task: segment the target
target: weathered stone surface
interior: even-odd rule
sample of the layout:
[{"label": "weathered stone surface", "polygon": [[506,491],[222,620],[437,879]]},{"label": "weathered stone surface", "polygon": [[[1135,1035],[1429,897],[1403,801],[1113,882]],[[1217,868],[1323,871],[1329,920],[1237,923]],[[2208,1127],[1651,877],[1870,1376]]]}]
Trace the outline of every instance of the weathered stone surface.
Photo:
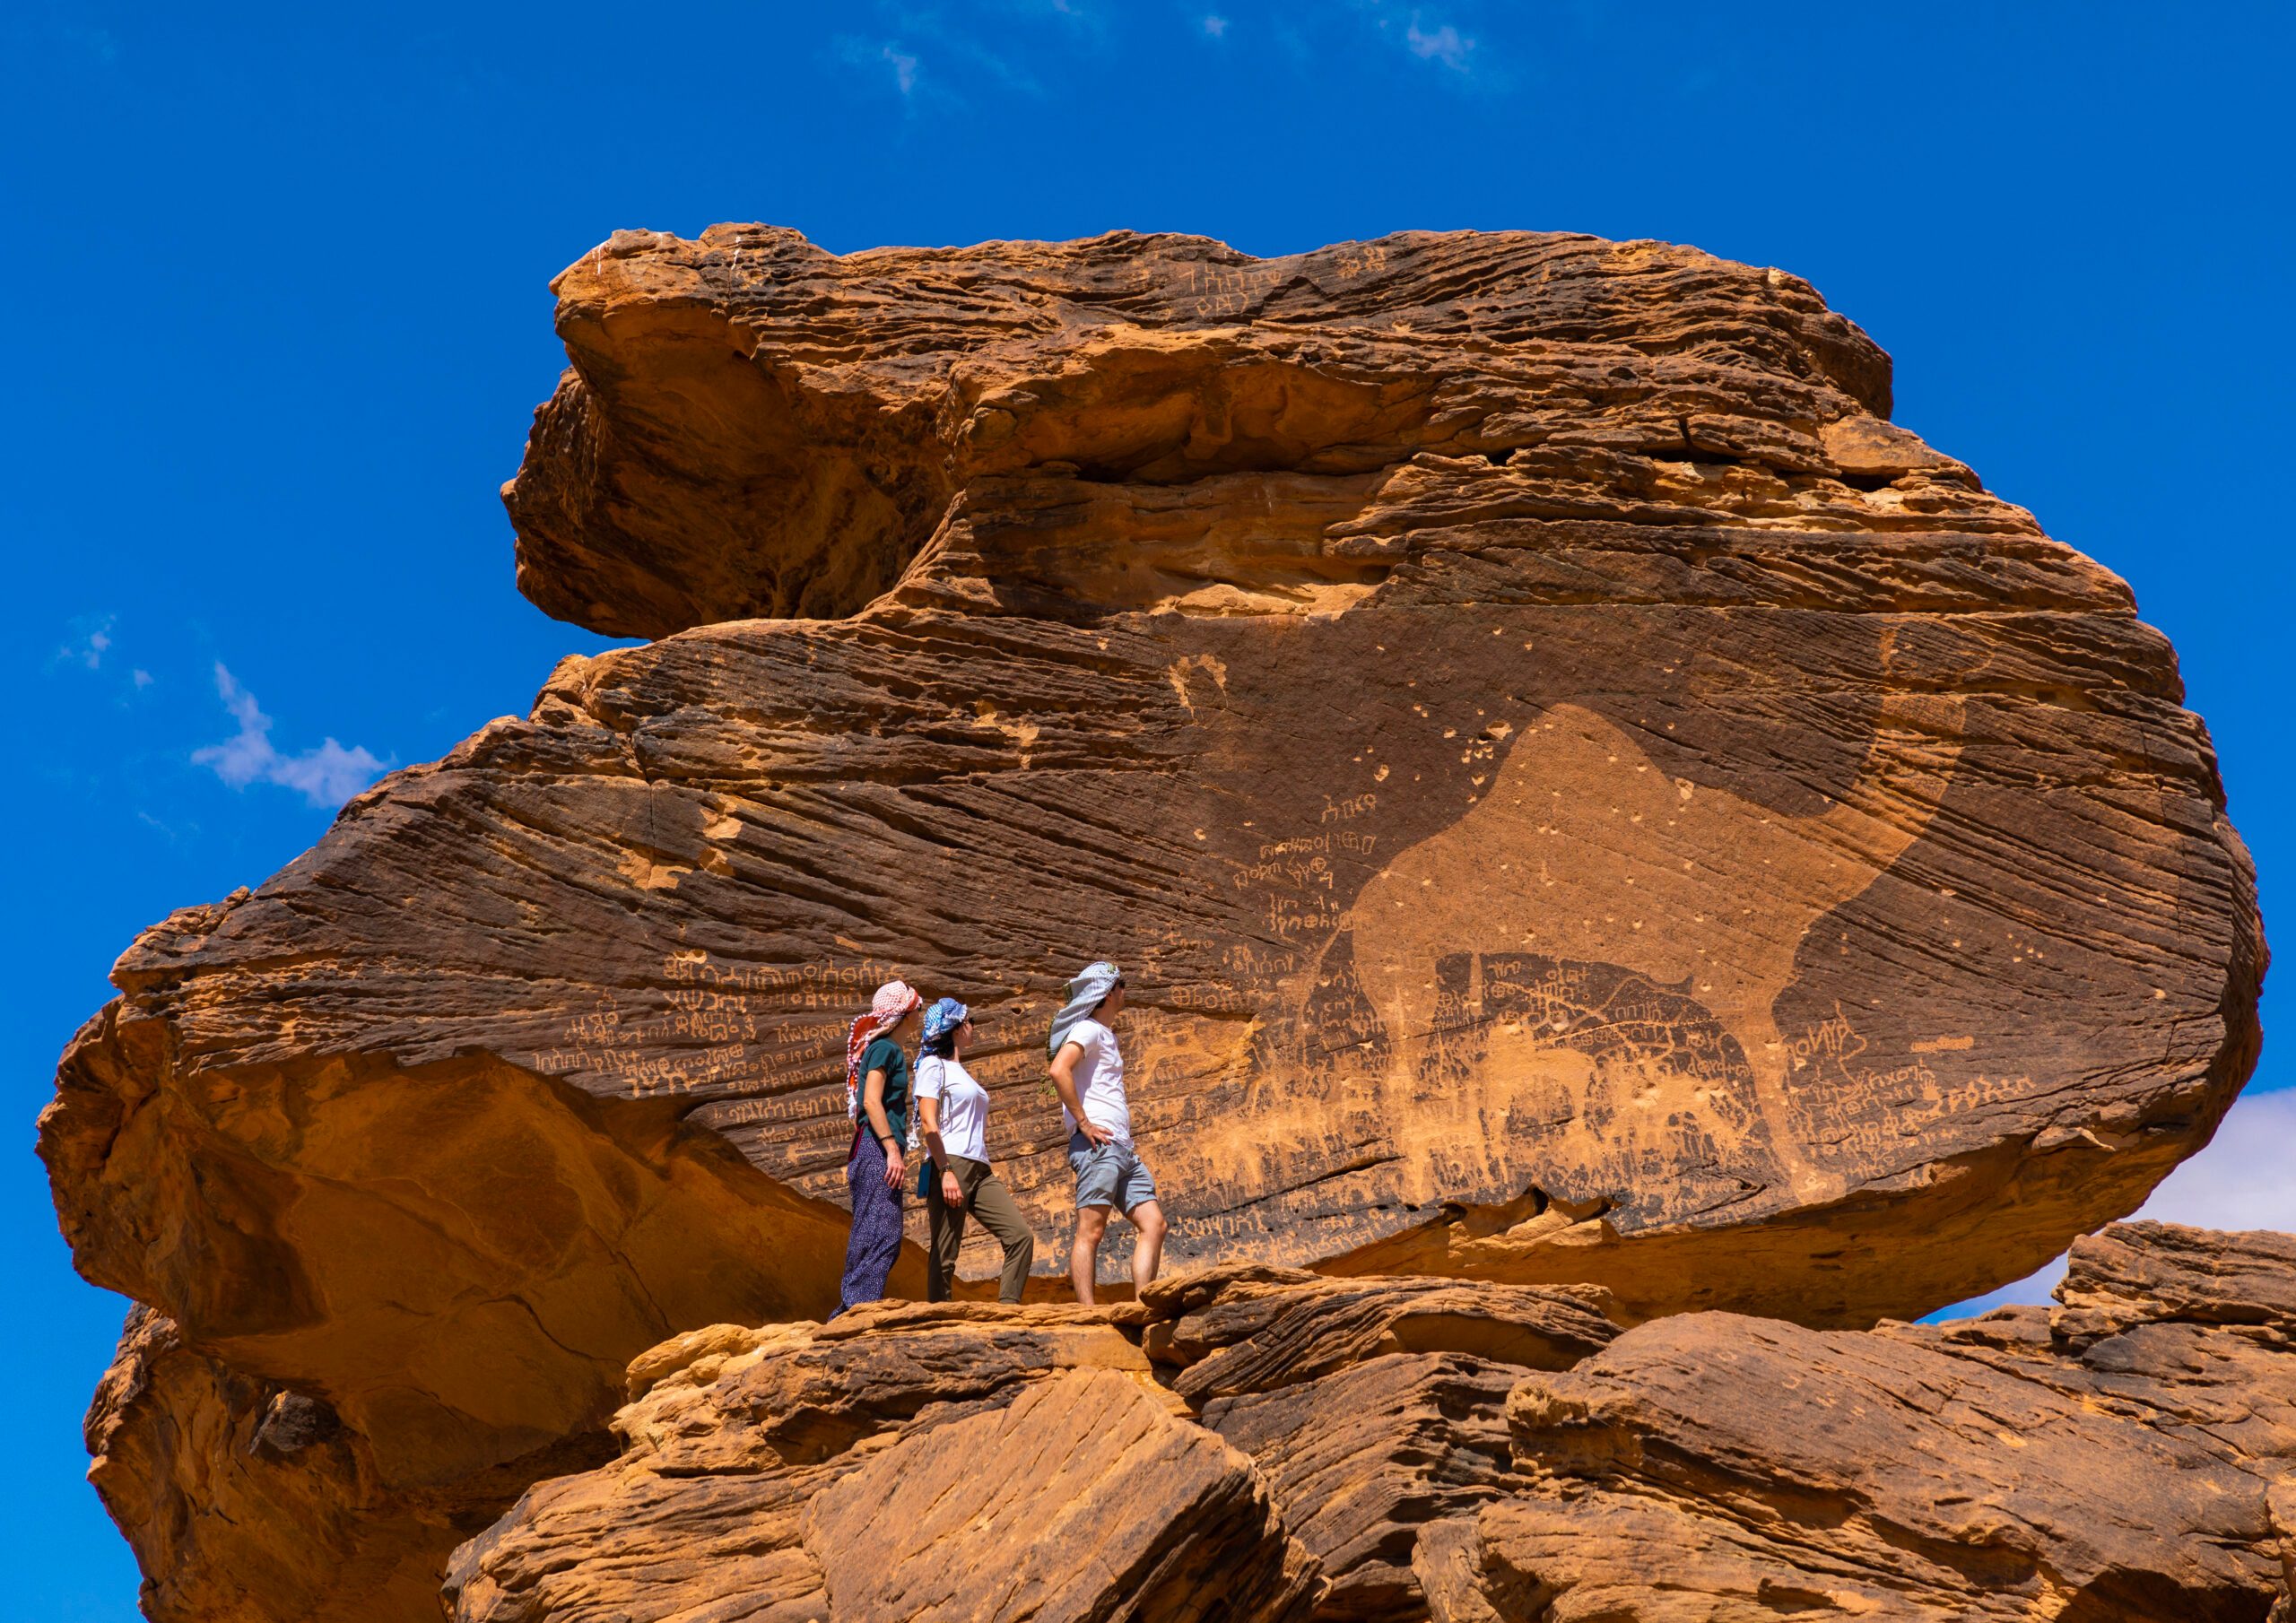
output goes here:
[{"label": "weathered stone surface", "polygon": [[[2079,1318],[2081,1335],[2054,1334],[2041,1309],[2013,1309],[1960,1324],[1834,1333],[1721,1314],[1688,1315],[1641,1325],[1569,1372],[1525,1377],[1508,1400],[1516,1459],[1529,1484],[1423,1536],[1415,1554],[1422,1588],[1439,1623],[1524,1617],[1560,1623],[1869,1615],[1911,1619],[2258,1619],[2286,1602],[2287,1485],[2296,1478],[2296,1347],[2287,1332],[2288,1237],[2215,1235],[2150,1223],[2114,1228],[2093,1243],[2083,1306],[2057,1309],[2058,1329]],[[2217,1282],[2178,1305],[2157,1284],[2176,1275]],[[2118,1328],[2099,1335],[2093,1314],[2106,1303]]]},{"label": "weathered stone surface", "polygon": [[945,1430],[902,1439],[821,1494],[807,1516],[806,1548],[822,1567],[832,1615],[915,1619],[1270,1619],[1304,1618],[1317,1592],[1314,1564],[1286,1537],[1265,1487],[1241,1454],[1183,1420],[1123,1376],[1110,1373],[1065,1376],[1023,1390],[1004,1410],[952,1422]]},{"label": "weathered stone surface", "polygon": [[[607,1125],[597,1100],[480,1055],[381,1074],[356,1062],[199,1073],[161,1091],[89,1084],[89,1066],[122,1083],[122,1050],[91,1040],[67,1059],[61,1090],[95,1111],[60,1106],[44,1117],[42,1143],[82,1266],[95,1278],[181,1306],[200,1333],[169,1322],[156,1345],[134,1320],[90,1425],[100,1491],[144,1562],[146,1611],[163,1622],[226,1617],[300,1623],[321,1594],[344,1616],[407,1620],[429,1615],[444,1555],[536,1480],[600,1458],[631,1355],[737,1300],[757,1319],[794,1316],[833,1301],[840,1215],[774,1187],[717,1139],[638,1105]],[[282,1464],[239,1449],[280,1391],[325,1406],[341,1435]],[[907,1267],[899,1284],[921,1295],[921,1268]],[[127,1049],[159,1037],[150,1024],[129,1035]]]},{"label": "weathered stone surface", "polygon": [[1608,1342],[1616,1332],[1615,1305],[1605,1291],[1587,1287],[1519,1288],[1405,1278],[1327,1280],[1303,1271],[1248,1268],[1207,1271],[1161,1281],[1148,1292],[1144,1347],[1158,1361],[1180,1366],[1173,1388],[1190,1403],[1297,1384],[1365,1359],[1393,1352],[1459,1351],[1526,1368],[1565,1368]]},{"label": "weathered stone surface", "polygon": [[91,1483],[129,1541],[146,1575],[141,1605],[152,1618],[196,1617],[212,1623],[257,1623],[274,1617],[325,1618],[335,1623],[395,1623],[435,1610],[440,1552],[486,1526],[526,1482],[540,1475],[586,1469],[612,1456],[606,1435],[568,1438],[543,1455],[459,1480],[448,1491],[395,1490],[384,1483],[367,1445],[325,1401],[247,1376],[186,1348],[172,1323],[141,1305],[131,1310],[115,1362],[100,1384],[86,1421]]},{"label": "weathered stone surface", "polygon": [[[1775,518],[1842,513],[1834,528],[1919,527],[1925,503],[1980,512],[1989,529],[2031,533],[2030,519],[1980,495],[1970,473],[1888,424],[1889,360],[1801,281],[1665,245],[1519,233],[1403,236],[1260,262],[1202,239],[1119,233],[1086,242],[830,255],[787,230],[731,226],[691,242],[648,231],[618,232],[552,283],[571,366],[538,416],[524,467],[504,494],[519,533],[520,588],[555,615],[618,634],[654,637],[716,621],[851,614],[895,583],[959,493],[987,480],[1065,467],[1098,484],[1148,486],[1141,499],[1228,473],[1293,473],[1292,499],[1358,496],[1361,483],[1423,451],[1502,462],[1521,447],[1570,447],[1587,490],[1541,491],[1549,506],[1580,497],[1603,517],[1619,504],[1602,486],[1626,472],[1654,512],[1743,505]],[[1214,604],[1348,585],[1347,551],[1317,546],[1317,525],[1286,537],[1279,514],[1245,543],[1246,578],[1223,581],[1217,551],[1149,530],[1100,562],[1161,595],[1208,591]],[[1953,488],[1876,504],[1810,477],[1839,472],[1867,479],[1940,475]],[[1062,582],[1093,560],[1048,560]],[[1767,471],[1730,481],[1720,470],[1741,460]],[[1158,562],[1195,579],[1156,583]],[[1687,468],[1651,473],[1650,452]]]},{"label": "weathered stone surface", "polygon": [[986,1020],[999,1167],[1040,1232],[1065,1228],[1069,1182],[1039,1040],[1059,978],[1102,954],[1132,971],[1125,1037],[1142,1142],[1167,1196],[1173,1261],[1607,1287],[1627,1318],[1717,1306],[1839,1326],[1924,1310],[2022,1273],[2143,1194],[2208,1134],[2254,1061],[2261,946],[2250,871],[2165,640],[2136,621],[2126,586],[1890,423],[1887,357],[1797,280],[1677,248],[1570,237],[1411,235],[1263,262],[1182,237],[833,256],[766,228],[718,228],[699,242],[625,232],[558,283],[570,360],[509,493],[524,590],[557,613],[663,641],[560,665],[532,707],[353,802],[322,844],[254,893],[175,914],[120,959],[120,998],[74,1040],[41,1133],[65,1229],[87,1275],[165,1311],[199,1355],[331,1404],[392,1494],[454,1493],[602,1427],[627,1360],[676,1331],[821,1313],[842,1249],[840,1024],[887,974],[962,995]]},{"label": "weathered stone surface", "polygon": [[[1195,1493],[1209,1481],[1246,1506],[1229,1541],[1196,1562],[1196,1599],[1240,1601],[1274,1573],[1321,1618],[1448,1623],[1765,1623],[1778,1617],[2263,1621],[2284,1601],[2296,1492],[2296,1346],[2286,1313],[2288,1237],[2213,1234],[2143,1223],[2090,1240],[2082,1307],[2005,1310],[1975,1320],[1845,1333],[1711,1312],[1648,1322],[1578,1359],[1541,1352],[1531,1367],[1450,1349],[1401,1350],[1329,1337],[1330,1359],[1279,1384],[1186,1406],[1148,1384],[1145,1348],[1210,1360],[1179,1321],[1266,1339],[1271,1326],[1335,1316],[1332,1281],[1235,1267],[1168,1281],[1145,1302],[1098,1310],[966,1306],[874,1309],[831,1327],[719,1328],[679,1339],[632,1367],[636,1399],[616,1422],[631,1448],[614,1466],[545,1485],[457,1558],[457,1623],[561,1623],[613,1617],[712,1616],[735,1601],[757,1617],[1025,1617],[1059,1574],[1075,1506],[1125,1494],[1153,1502],[1098,1511],[1124,1549],[1196,1537]],[[1492,1312],[1544,1336],[1558,1305],[1523,1291]],[[1361,1281],[1402,1304],[1429,1295],[1428,1280]],[[1178,1441],[1193,1424],[1242,1453],[1205,1455]],[[2103,1307],[2120,1328],[2067,1334],[2071,1317]],[[1092,1403],[1123,1442],[1095,1440]],[[1166,1464],[1135,1470],[1140,1439]],[[841,1573],[841,1551],[872,1555]]]},{"label": "weathered stone surface", "polygon": [[1202,1422],[1254,1457],[1294,1536],[1318,1562],[1327,1586],[1317,1616],[1334,1619],[1409,1619],[1425,1615],[1411,1559],[1422,1527],[1492,1497],[1509,1473],[1505,1398],[1523,1371],[1564,1369],[1606,1343],[1618,1332],[1606,1294],[1582,1285],[1536,1289],[1407,1278],[1329,1280],[1301,1271],[1244,1263],[1166,1278],[1119,1316],[1140,1326],[1144,1349],[1167,1369],[1174,1391],[1199,1412]]},{"label": "weathered stone surface", "polygon": [[1427,1615],[1413,1559],[1421,1532],[1428,1523],[1468,1513],[1515,1485],[1504,1403],[1521,1369],[1455,1353],[1392,1353],[1282,1389],[1213,1400],[1203,1406],[1202,1422],[1249,1455],[1265,1476],[1292,1533],[1318,1560],[1328,1585],[1317,1616],[1336,1619],[1414,1619]]},{"label": "weathered stone surface", "polygon": [[2232,1236],[2172,1224],[2144,1222],[2121,1225],[2076,1240],[2071,1248],[2066,1276],[2055,1293],[2062,1306],[2051,1317],[2055,1333],[2073,1341],[2115,1335],[2138,1324],[2152,1322],[2245,1324],[2296,1332],[2296,1236],[2261,1230]]},{"label": "weathered stone surface", "polygon": [[[673,1339],[631,1365],[631,1402],[613,1422],[629,1447],[613,1466],[544,1484],[457,1557],[449,1589],[458,1623],[547,1623],[693,1613],[735,1600],[769,1618],[1276,1617],[1376,1618],[1423,1616],[1411,1557],[1420,1526],[1493,1498],[1515,1477],[1504,1410],[1509,1387],[1527,1368],[1559,1369],[1615,1333],[1582,1287],[1540,1291],[1406,1280],[1336,1281],[1274,1269],[1231,1268],[1163,1280],[1146,1301],[1105,1308],[884,1304],[822,1325],[716,1326]],[[1250,1367],[1282,1387],[1188,1402],[1185,1376],[1254,1348]]]},{"label": "weathered stone surface", "polygon": [[[434,1587],[435,1549],[446,1529],[416,1530],[403,1544],[420,1557],[410,1574],[393,1571],[391,1562],[359,1563],[355,1552],[362,1542],[389,1542],[377,1524],[391,1521],[339,1419],[324,1403],[239,1375],[183,1348],[172,1323],[140,1305],[131,1310],[114,1363],[100,1384],[86,1421],[91,1483],[128,1539],[146,1575],[141,1603],[151,1617],[196,1614],[231,1623],[340,1605],[345,1617],[412,1617]],[[353,1566],[364,1567],[347,1593],[340,1581]],[[370,1612],[362,1605],[370,1593],[380,1603]]]},{"label": "weathered stone surface", "polygon": [[[779,1008],[774,976],[839,963],[838,934],[926,975],[963,939],[965,991],[1019,1023],[1003,1080],[1028,1083],[1047,973],[1102,950],[1139,967],[1132,1041],[1161,1083],[1147,1138],[1174,1191],[1174,1254],[1532,1280],[1599,1278],[1642,1310],[1741,1305],[1831,1323],[1929,1306],[2040,1262],[2072,1233],[2126,1208],[2206,1127],[2253,1058],[2257,938],[2248,870],[2164,644],[2134,620],[2126,587],[1889,423],[1887,358],[1797,280],[1662,246],[1560,237],[1412,235],[1263,263],[1187,238],[828,256],[787,231],[723,227],[697,242],[625,232],[561,277],[560,327],[574,362],[509,493],[530,595],[596,628],[657,633],[769,613],[867,611],[854,627],[724,626],[559,680],[560,727],[602,724],[649,777],[699,797],[643,881],[675,890],[689,973],[749,1014]],[[727,1048],[770,1098],[689,1065],[691,1094],[767,1170],[818,1192],[826,1173],[804,1078],[757,1041]],[[1054,1218],[1065,1171],[1041,1088],[1013,1160],[1024,1202]],[[629,1050],[561,1056],[567,1072],[597,1087],[663,1048],[633,1036]],[[727,911],[793,941],[776,954],[709,932]],[[863,897],[822,890],[827,851],[873,877]],[[1749,1266],[1703,1267],[1726,1233]]]},{"label": "weathered stone surface", "polygon": [[633,1368],[633,1382],[651,1382],[614,1421],[631,1448],[613,1467],[537,1486],[501,1523],[457,1554],[447,1589],[456,1623],[558,1623],[672,1616],[799,1619],[1304,1619],[1322,1585],[1314,1559],[1284,1532],[1265,1483],[1245,1457],[1187,1419],[1148,1378],[1148,1362],[1101,1310],[989,1307],[865,1309],[831,1326],[725,1327],[683,1338]]}]

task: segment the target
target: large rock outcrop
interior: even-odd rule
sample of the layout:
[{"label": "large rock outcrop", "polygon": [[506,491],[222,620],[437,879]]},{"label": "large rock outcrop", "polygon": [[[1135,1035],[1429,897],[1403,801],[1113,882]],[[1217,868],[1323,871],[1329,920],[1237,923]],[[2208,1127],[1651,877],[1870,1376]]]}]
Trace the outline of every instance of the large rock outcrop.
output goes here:
[{"label": "large rock outcrop", "polygon": [[1215,1584],[1238,1621],[1304,1619],[1317,1590],[1315,1559],[1285,1532],[1265,1482],[1245,1456],[1197,1426],[1150,1378],[1151,1364],[1101,1309],[896,1308],[850,1315],[832,1326],[714,1327],[657,1350],[632,1371],[648,1386],[614,1423],[631,1448],[612,1469],[538,1486],[502,1523],[457,1553],[447,1594],[460,1617],[493,1622],[687,1615],[718,1609],[761,1619],[1023,1617],[1056,1623],[1085,1619],[1194,1619],[1206,1616],[1205,1588]]},{"label": "large rock outcrop", "polygon": [[[448,1593],[455,1623],[604,1623],[626,1618],[1314,1619],[1479,1623],[1773,1623],[1778,1617],[2259,1623],[2286,1605],[2296,1504],[2296,1240],[2142,1225],[2080,1242],[2060,1309],[2016,1308],[1956,1324],[1837,1332],[1715,1312],[1659,1319],[1613,1336],[1596,1294],[1483,1288],[1464,1316],[1409,1280],[1338,1289],[1310,1276],[1233,1269],[1186,1277],[1122,1309],[896,1306],[831,1326],[716,1327],[671,1342],[636,1363],[615,1464],[546,1483],[457,1556]],[[1223,1360],[1273,1383],[1236,1394],[1189,1378]],[[1178,1590],[1162,1585],[1173,1562],[1191,1568]]]},{"label": "large rock outcrop", "polygon": [[1424,1613],[1411,1561],[1417,1525],[1490,1500],[1510,1478],[1502,1405],[1523,1368],[1563,1369],[1616,1333],[1601,1293],[1582,1289],[1463,1290],[1422,1280],[1339,1285],[1294,1271],[1245,1268],[1194,1275],[1119,1308],[885,1306],[822,1325],[710,1326],[648,1351],[630,1370],[632,1402],[613,1422],[626,1448],[613,1466],[539,1485],[500,1523],[457,1552],[446,1593],[457,1623],[585,1623],[731,1611],[772,1620],[847,1618],[1248,1619]]},{"label": "large rock outcrop", "polygon": [[1518,1383],[1507,1402],[1516,1461],[1532,1479],[1525,1490],[1431,1531],[1415,1556],[1439,1623],[1533,1618],[1553,1623],[1880,1616],[1912,1619],[2057,1619],[2179,1623],[2285,1617],[2296,1531],[2296,1241],[2278,1234],[2222,1235],[2147,1222],[2077,1242],[2058,1309],[2006,1308],[1972,1321],[1846,1334],[1720,1314],[1649,1323],[1569,1372]]},{"label": "large rock outcrop", "polygon": [[531,708],[354,800],[322,843],[258,890],[172,916],[118,960],[119,993],[66,1052],[40,1141],[80,1268],[164,1315],[187,1355],[327,1407],[371,1501],[455,1518],[604,1441],[627,1359],[694,1325],[818,1316],[842,1250],[840,1027],[886,975],[963,995],[985,1019],[999,1163],[1038,1228],[1062,1231],[1069,1185],[1039,1037],[1062,976],[1098,955],[1132,972],[1125,1040],[1143,1144],[1167,1193],[1174,1263],[1608,1289],[1621,1320],[1714,1307],[1842,1328],[1920,1312],[2022,1273],[2143,1195],[2208,1135],[2254,1062],[2263,950],[2250,870],[2166,641],[2136,620],[2126,587],[1888,418],[1888,358],[1800,281],[1680,248],[1564,236],[1413,234],[1265,262],[1178,236],[830,256],[787,230],[723,227],[696,240],[622,232],[557,282],[568,370],[509,490],[523,591],[556,614],[657,642],[559,666]]},{"label": "large rock outcrop", "polygon": [[582,1470],[613,1457],[610,1436],[583,1431],[543,1452],[427,1487],[387,1481],[365,1440],[325,1401],[253,1377],[187,1347],[171,1322],[142,1306],[132,1308],[115,1361],[100,1384],[86,1421],[91,1480],[128,1541],[145,1575],[141,1605],[152,1619],[196,1618],[203,1623],[266,1623],[273,1619],[425,1619],[436,1612],[441,1553],[486,1527],[521,1488],[536,1478]]}]

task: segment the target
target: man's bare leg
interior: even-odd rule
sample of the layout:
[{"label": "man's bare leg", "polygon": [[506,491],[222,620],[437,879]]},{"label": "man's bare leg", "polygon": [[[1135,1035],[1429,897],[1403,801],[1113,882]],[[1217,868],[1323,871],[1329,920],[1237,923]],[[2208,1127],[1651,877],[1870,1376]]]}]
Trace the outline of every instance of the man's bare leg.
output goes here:
[{"label": "man's bare leg", "polygon": [[1165,1219],[1157,1202],[1151,1200],[1141,1203],[1126,1215],[1138,1230],[1132,1263],[1132,1269],[1136,1295],[1144,1293],[1158,1274],[1166,1228]]},{"label": "man's bare leg", "polygon": [[1072,1250],[1071,1278],[1079,1303],[1093,1306],[1098,1249],[1109,1221],[1111,1208],[1104,1206],[1078,1207]]}]

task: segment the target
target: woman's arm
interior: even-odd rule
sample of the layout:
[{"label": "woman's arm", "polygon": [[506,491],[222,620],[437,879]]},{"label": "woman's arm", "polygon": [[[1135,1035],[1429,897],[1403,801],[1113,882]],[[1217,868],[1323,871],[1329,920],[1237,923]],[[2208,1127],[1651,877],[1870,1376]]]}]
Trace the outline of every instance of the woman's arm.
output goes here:
[{"label": "woman's arm", "polygon": [[921,1132],[934,1166],[940,1170],[944,1204],[962,1207],[963,1202],[961,1187],[953,1171],[940,1130],[939,1109],[941,1102],[939,1097],[919,1093],[917,1101],[921,1115]]},{"label": "woman's arm", "polygon": [[891,1131],[883,1100],[887,1079],[885,1071],[879,1067],[867,1072],[863,1096],[864,1108],[874,1133],[886,1147],[887,1166],[886,1179],[888,1187],[898,1189],[907,1171],[903,1147]]}]

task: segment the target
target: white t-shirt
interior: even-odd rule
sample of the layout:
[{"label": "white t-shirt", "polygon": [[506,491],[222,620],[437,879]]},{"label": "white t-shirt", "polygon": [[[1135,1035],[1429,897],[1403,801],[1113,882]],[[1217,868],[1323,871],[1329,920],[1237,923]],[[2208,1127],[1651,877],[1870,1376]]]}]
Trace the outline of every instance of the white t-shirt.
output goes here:
[{"label": "white t-shirt", "polygon": [[[1075,1044],[1083,1050],[1073,1071],[1079,1099],[1087,1119],[1128,1148],[1132,1145],[1131,1124],[1124,1082],[1123,1063],[1114,1034],[1100,1022],[1088,1018],[1071,1028],[1062,1045]],[[1064,1124],[1072,1134],[1078,1131],[1075,1117],[1063,1106]]]},{"label": "white t-shirt", "polygon": [[915,1069],[914,1090],[918,1098],[939,1099],[939,1130],[944,1148],[951,1156],[986,1162],[985,1127],[989,1101],[988,1093],[957,1060],[929,1055],[918,1058]]}]

